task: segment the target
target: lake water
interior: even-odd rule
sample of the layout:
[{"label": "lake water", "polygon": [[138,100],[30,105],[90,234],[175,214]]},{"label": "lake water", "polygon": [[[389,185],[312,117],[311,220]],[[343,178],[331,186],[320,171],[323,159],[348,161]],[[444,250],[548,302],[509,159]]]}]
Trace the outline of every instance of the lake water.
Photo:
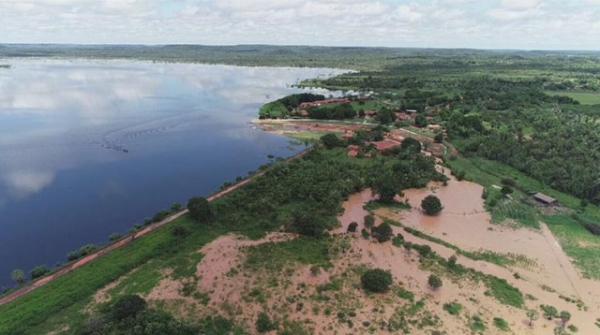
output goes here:
[{"label": "lake water", "polygon": [[123,233],[175,202],[183,202],[195,195],[207,195],[217,190],[225,182],[243,176],[269,161],[268,155],[284,157],[297,153],[305,147],[285,138],[263,132],[250,125],[262,103],[300,90],[290,86],[303,79],[334,75],[340,71],[324,69],[260,68],[209,65],[114,61],[67,60],[0,60],[13,66],[9,69],[0,69],[0,287],[11,285],[9,273],[17,267],[27,272],[36,265],[45,264],[49,266],[65,261],[68,252],[88,243],[105,244],[110,233]]}]

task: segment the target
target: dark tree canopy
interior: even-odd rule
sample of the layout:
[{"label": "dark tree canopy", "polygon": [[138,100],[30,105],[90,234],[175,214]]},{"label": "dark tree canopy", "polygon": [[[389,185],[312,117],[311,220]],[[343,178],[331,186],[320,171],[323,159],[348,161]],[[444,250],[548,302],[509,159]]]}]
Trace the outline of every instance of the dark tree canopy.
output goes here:
[{"label": "dark tree canopy", "polygon": [[442,210],[443,208],[441,202],[439,198],[433,195],[428,196],[422,200],[421,206],[425,214],[433,216],[439,214]]},{"label": "dark tree canopy", "polygon": [[147,305],[145,300],[137,295],[126,295],[121,297],[116,301],[112,307],[112,318],[115,320],[122,320],[126,318],[135,317],[139,313],[145,310]]},{"label": "dark tree canopy", "polygon": [[437,276],[432,274],[433,275],[430,275],[428,279],[428,283],[431,288],[435,290],[439,289],[443,284],[442,280]]},{"label": "dark tree canopy", "polygon": [[190,199],[188,203],[187,207],[190,213],[190,216],[195,220],[201,223],[207,223],[214,219],[214,215],[211,206],[207,199],[202,197],[195,197]]},{"label": "dark tree canopy", "polygon": [[384,222],[378,226],[374,227],[372,230],[372,236],[376,238],[379,242],[385,242],[390,240],[393,234],[393,230],[391,226],[386,222]]},{"label": "dark tree canopy", "polygon": [[409,137],[408,137],[402,141],[401,147],[404,151],[408,151],[414,153],[420,153],[422,149],[422,147],[421,143],[417,140],[413,138]]},{"label": "dark tree canopy", "polygon": [[347,230],[347,232],[353,233],[357,231],[358,225],[358,223],[356,222],[351,222],[348,227]]},{"label": "dark tree canopy", "polygon": [[365,272],[361,277],[362,287],[366,290],[370,292],[379,293],[383,293],[388,291],[393,282],[392,276],[389,271],[385,271],[381,269],[373,269]]},{"label": "dark tree canopy", "polygon": [[344,141],[337,136],[338,135],[331,133],[327,133],[329,134],[324,135],[321,137],[321,141],[326,148],[330,149],[338,147],[344,146]]}]

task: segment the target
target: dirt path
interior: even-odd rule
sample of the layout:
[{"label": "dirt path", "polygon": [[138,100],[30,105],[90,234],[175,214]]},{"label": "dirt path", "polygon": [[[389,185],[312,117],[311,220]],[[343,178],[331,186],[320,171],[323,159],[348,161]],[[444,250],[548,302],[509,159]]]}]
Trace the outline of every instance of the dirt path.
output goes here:
[{"label": "dirt path", "polygon": [[[157,223],[152,224],[141,230],[128,235],[117,241],[83,258],[65,265],[53,273],[49,275],[32,282],[25,286],[5,296],[0,297],[0,306],[7,304],[61,277],[115,250],[127,246],[137,239],[147,235],[175,221],[188,213],[187,208],[176,213]],[[262,171],[242,181],[231,186],[208,197],[207,200],[211,202],[223,197],[250,183],[257,178],[264,175],[267,171]],[[288,162],[304,157],[310,150],[309,149],[285,160]]]}]

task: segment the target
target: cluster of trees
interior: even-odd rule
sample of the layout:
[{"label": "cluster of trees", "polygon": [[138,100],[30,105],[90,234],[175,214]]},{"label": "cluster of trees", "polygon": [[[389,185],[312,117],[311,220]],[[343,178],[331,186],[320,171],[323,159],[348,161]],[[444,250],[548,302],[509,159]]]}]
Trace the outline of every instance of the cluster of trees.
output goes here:
[{"label": "cluster of trees", "polygon": [[259,119],[270,119],[283,118],[287,117],[292,110],[296,108],[301,104],[307,102],[311,102],[325,99],[324,95],[313,94],[309,93],[301,93],[299,94],[293,94],[277,100],[266,104],[260,109],[259,114]]},{"label": "cluster of trees", "polygon": [[346,103],[344,104],[339,104],[328,106],[329,105],[318,107],[312,108],[308,111],[310,118],[315,119],[337,120],[350,119],[354,118],[358,115],[356,111],[350,103]]},{"label": "cluster of trees", "polygon": [[379,200],[385,203],[390,203],[394,201],[394,197],[404,189],[425,187],[431,181],[446,181],[447,177],[440,173],[435,168],[435,161],[430,157],[420,154],[420,143],[411,141],[407,139],[400,148],[394,151],[391,157],[398,158],[376,166],[377,173],[372,183],[372,187],[379,196]]},{"label": "cluster of trees", "polygon": [[182,321],[177,320],[167,313],[149,308],[145,300],[137,295],[126,295],[119,298],[116,302],[103,307],[99,315],[94,316],[87,320],[86,324],[83,329],[78,333],[81,335],[102,335],[106,334],[125,335],[191,335],[200,333],[202,327],[193,326]]},{"label": "cluster of trees", "polygon": [[[590,144],[600,142],[600,134],[597,123],[599,119],[583,116],[578,116],[572,112],[566,112],[560,109],[543,109],[530,110],[528,115],[516,112],[508,112],[514,121],[496,121],[497,126],[492,127],[488,130],[480,131],[478,127],[464,127],[465,131],[458,132],[456,127],[452,127],[454,136],[460,135],[458,143],[461,150],[468,155],[477,155],[507,164],[555,188],[595,203],[600,203],[600,171],[597,167],[600,163],[600,147]],[[529,124],[529,134],[524,133],[523,124]],[[470,125],[478,125],[478,122],[471,122]]]}]

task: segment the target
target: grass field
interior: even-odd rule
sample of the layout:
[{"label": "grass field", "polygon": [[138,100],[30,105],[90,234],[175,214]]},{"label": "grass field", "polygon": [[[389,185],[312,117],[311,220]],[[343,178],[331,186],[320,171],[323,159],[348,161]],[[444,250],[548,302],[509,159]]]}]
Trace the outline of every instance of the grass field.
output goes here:
[{"label": "grass field", "polygon": [[547,91],[546,94],[552,95],[567,96],[577,101],[583,105],[600,105],[600,92],[575,92],[553,91]]},{"label": "grass field", "polygon": [[[86,305],[97,291],[120,277],[141,266],[140,270],[132,274],[128,281],[130,285],[127,292],[145,292],[151,284],[157,282],[157,273],[150,268],[158,269],[167,263],[170,267],[181,265],[189,255],[190,251],[195,250],[223,233],[222,229],[196,225],[185,217],[167,227],[163,228],[148,236],[138,240],[126,248],[119,249],[80,269],[60,278],[9,304],[0,307],[0,335],[10,335],[44,333],[54,329],[54,327],[67,321],[70,326],[76,328],[85,318],[82,314],[82,307]],[[192,233],[184,238],[176,238],[170,232],[173,226],[184,226]],[[154,263],[149,267],[143,268],[152,258]],[[132,287],[134,281],[137,285]]]},{"label": "grass field", "polygon": [[564,215],[545,217],[544,220],[552,232],[556,237],[565,251],[573,260],[586,277],[596,279],[600,279],[600,238],[591,234],[571,216]]}]

